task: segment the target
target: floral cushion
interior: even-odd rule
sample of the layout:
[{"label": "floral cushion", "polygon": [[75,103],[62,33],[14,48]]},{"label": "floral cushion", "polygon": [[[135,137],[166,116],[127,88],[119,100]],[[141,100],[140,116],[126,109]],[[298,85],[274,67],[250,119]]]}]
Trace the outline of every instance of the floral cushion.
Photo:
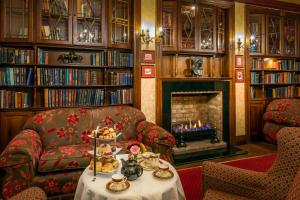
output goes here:
[{"label": "floral cushion", "polygon": [[55,173],[51,173],[51,175],[45,175],[47,176],[39,175],[34,177],[33,181],[33,185],[42,188],[46,193],[48,197],[51,196],[60,194],[66,194],[75,193],[78,181],[82,173],[82,170],[78,171],[77,170],[75,171],[71,171]]},{"label": "floral cushion", "polygon": [[69,169],[79,169],[86,168],[89,164],[92,157],[87,151],[92,150],[92,146],[88,144],[81,144],[79,145],[74,145],[62,146],[44,151],[41,156],[40,159],[38,166],[38,172],[50,172]]},{"label": "floral cushion", "polygon": [[97,109],[93,109],[93,118],[95,125],[99,125],[102,127],[106,126],[110,127],[114,127],[117,131],[122,132],[122,134],[120,138],[118,138],[119,141],[134,140],[136,140],[137,136],[137,132],[136,127],[138,123],[146,119],[143,113],[139,110],[135,108],[126,106],[113,106],[111,107],[102,107]]},{"label": "floral cushion", "polygon": [[41,189],[37,187],[33,187],[29,188],[19,193],[11,198],[9,199],[12,200],[31,200],[29,199],[34,200],[46,200],[47,198],[45,192]]},{"label": "floral cushion", "polygon": [[50,110],[38,113],[26,122],[24,128],[34,130],[40,134],[44,149],[50,149],[54,147],[61,146],[77,144],[86,143],[90,143],[90,139],[86,136],[91,133],[91,129],[93,129],[93,123],[91,111],[87,109],[79,108],[70,109],[66,108],[61,109]]}]

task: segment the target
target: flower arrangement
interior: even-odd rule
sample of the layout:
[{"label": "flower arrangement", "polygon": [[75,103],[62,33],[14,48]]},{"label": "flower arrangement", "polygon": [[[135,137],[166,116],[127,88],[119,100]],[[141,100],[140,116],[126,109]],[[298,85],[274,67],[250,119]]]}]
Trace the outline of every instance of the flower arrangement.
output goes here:
[{"label": "flower arrangement", "polygon": [[134,145],[130,148],[130,152],[133,158],[133,159],[137,160],[138,154],[142,153],[141,152],[140,150],[141,150],[139,146],[138,145]]}]

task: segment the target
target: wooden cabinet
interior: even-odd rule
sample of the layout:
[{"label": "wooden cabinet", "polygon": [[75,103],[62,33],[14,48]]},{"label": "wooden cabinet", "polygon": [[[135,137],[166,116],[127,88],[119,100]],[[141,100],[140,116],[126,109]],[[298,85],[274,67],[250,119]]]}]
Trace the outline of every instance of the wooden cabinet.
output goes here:
[{"label": "wooden cabinet", "polygon": [[286,56],[290,56],[294,57],[297,56],[298,51],[297,44],[298,40],[297,39],[297,16],[289,15],[287,12],[285,17],[283,19],[283,41],[282,39],[283,45],[283,50],[284,48],[283,54]]},{"label": "wooden cabinet", "polygon": [[216,50],[216,9],[217,8],[208,6],[202,5],[201,4],[198,8],[199,24],[199,42],[198,40],[199,46],[199,50],[202,52],[215,52]]},{"label": "wooden cabinet", "polygon": [[48,0],[43,1],[37,1],[37,42],[42,43],[66,44],[72,44],[72,4],[71,0],[58,0],[54,1]]},{"label": "wooden cabinet", "polygon": [[2,151],[12,138],[16,135],[22,130],[24,125],[28,118],[29,118],[34,115],[33,114],[32,112],[2,112],[0,115],[0,125],[1,129],[0,144],[0,152]]},{"label": "wooden cabinet", "polygon": [[268,56],[278,56],[282,54],[282,41],[281,43],[282,31],[281,27],[282,22],[282,18],[279,16],[271,15],[267,15],[266,18],[266,52]]},{"label": "wooden cabinet", "polygon": [[265,16],[262,14],[248,14],[248,24],[247,31],[249,42],[249,55],[264,55],[265,53]]},{"label": "wooden cabinet", "polygon": [[164,51],[176,51],[177,49],[177,2],[171,1],[164,1],[163,3],[162,16],[162,26],[163,30],[162,47]]},{"label": "wooden cabinet", "polygon": [[73,32],[73,42],[76,44],[81,45],[104,46],[106,43],[105,30],[106,26],[105,22],[106,12],[106,5],[105,0],[76,0],[74,4]]},{"label": "wooden cabinet", "polygon": [[197,24],[198,26],[198,19],[196,15],[196,11],[197,7],[195,5],[191,4],[181,4],[179,8],[179,17],[178,21],[179,27],[178,32],[179,46],[179,50],[184,51],[198,51],[198,33],[199,35]]},{"label": "wooden cabinet", "polygon": [[217,8],[217,52],[220,53],[225,53],[226,34],[225,29],[226,31],[226,13],[225,9],[219,8]]},{"label": "wooden cabinet", "polygon": [[131,1],[129,0],[113,0],[109,1],[109,22],[108,20],[109,26],[109,34],[110,34],[108,39],[109,43],[109,46],[113,47],[124,48],[131,48],[131,36],[130,31],[131,17],[130,12],[131,14]]},{"label": "wooden cabinet", "polygon": [[250,127],[249,128],[250,136],[258,136],[262,134],[263,126],[263,116],[265,108],[265,102],[263,101],[252,101],[249,105],[249,118],[248,123]]},{"label": "wooden cabinet", "polygon": [[32,42],[33,36],[33,29],[32,31],[33,23],[33,0],[1,0],[1,28],[2,26],[1,35],[1,40],[9,42],[11,41],[16,42]]}]

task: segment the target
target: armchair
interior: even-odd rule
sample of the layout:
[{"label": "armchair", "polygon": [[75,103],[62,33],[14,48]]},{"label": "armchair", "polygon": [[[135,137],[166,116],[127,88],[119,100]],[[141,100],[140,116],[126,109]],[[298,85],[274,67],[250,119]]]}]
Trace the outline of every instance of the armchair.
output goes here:
[{"label": "armchair", "polygon": [[[287,198],[290,188],[300,168],[300,128],[294,127],[287,127],[280,130],[278,134],[278,148],[277,159],[267,173],[257,172],[232,167],[210,162],[204,162],[203,167],[203,194],[207,191],[204,199],[217,199],[217,196],[223,196],[223,199],[260,199],[264,200],[266,199],[281,200]],[[227,192],[230,198],[225,198]],[[244,198],[237,198],[240,196]],[[212,198],[212,197],[216,195],[216,197]]]},{"label": "armchair", "polygon": [[133,143],[143,143],[150,150],[161,153],[161,157],[168,160],[172,159],[172,148],[175,144],[175,140],[173,136],[165,130],[154,124],[146,121],[144,114],[136,108],[125,106],[112,106],[92,109],[72,108],[57,109],[40,112],[27,121],[22,132],[19,133],[8,145],[0,156],[0,170],[5,170],[5,175],[2,181],[1,189],[1,193],[4,198],[8,198],[31,186],[36,186],[42,188],[50,198],[56,198],[62,196],[72,196],[76,189],[77,183],[83,169],[87,167],[90,162],[91,156],[86,152],[92,149],[91,140],[88,136],[97,125],[104,126],[114,127],[123,133],[117,142],[124,148]]}]

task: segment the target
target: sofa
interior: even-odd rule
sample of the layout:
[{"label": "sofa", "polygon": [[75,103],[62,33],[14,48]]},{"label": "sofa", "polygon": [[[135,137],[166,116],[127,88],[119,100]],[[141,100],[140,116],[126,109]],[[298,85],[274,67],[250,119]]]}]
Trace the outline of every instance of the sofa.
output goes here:
[{"label": "sofa", "polygon": [[276,99],[278,100],[274,100],[269,103],[263,116],[264,123],[263,132],[266,139],[268,141],[272,143],[276,143],[277,139],[277,135],[278,131],[282,129],[284,127],[299,127],[300,125],[300,99]]},{"label": "sofa", "polygon": [[284,127],[278,133],[278,147],[277,158],[271,167],[266,173],[247,170],[225,165],[219,163],[207,162],[203,162],[203,194],[205,194],[204,199],[209,200],[213,199],[216,200],[223,199],[221,200],[244,199],[267,200],[271,199],[274,200],[294,200],[299,199],[300,165],[300,127]]},{"label": "sofa", "polygon": [[111,106],[91,109],[79,108],[66,108],[49,110],[38,113],[31,118],[27,120],[22,131],[12,139],[0,156],[0,169],[6,172],[2,182],[1,193],[4,198],[8,198],[17,193],[29,187],[34,186],[42,188],[46,193],[49,199],[71,199],[74,192],[75,192],[78,180],[82,172],[90,163],[91,155],[86,152],[92,149],[91,137],[87,137],[97,125],[103,126],[114,127],[122,133],[115,145],[121,146],[124,150],[129,145],[143,143],[147,149],[161,154],[161,158],[172,162],[172,148],[175,144],[175,139],[170,133],[158,126],[147,121],[143,113],[135,108],[127,106]]}]

